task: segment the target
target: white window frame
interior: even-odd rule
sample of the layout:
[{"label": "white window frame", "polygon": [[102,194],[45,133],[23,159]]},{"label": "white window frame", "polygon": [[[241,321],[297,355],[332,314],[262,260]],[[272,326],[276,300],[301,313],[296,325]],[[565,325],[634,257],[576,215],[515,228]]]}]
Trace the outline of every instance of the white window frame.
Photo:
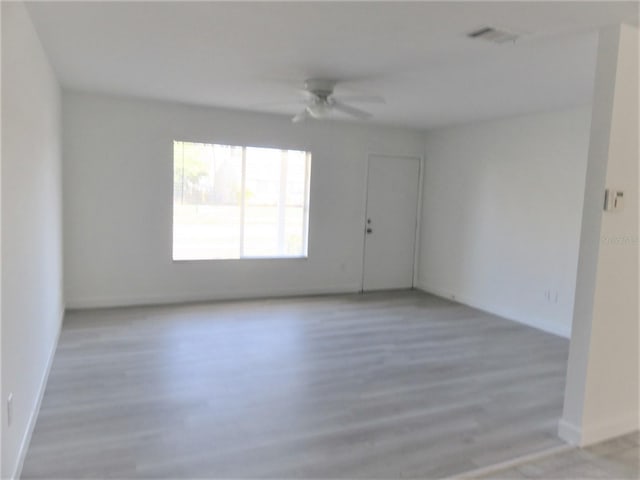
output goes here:
[{"label": "white window frame", "polygon": [[[312,153],[308,150],[300,150],[285,148],[230,145],[173,140],[174,153],[176,143],[199,143],[207,145],[222,145],[228,147],[242,149],[241,179],[240,212],[240,232],[239,253],[238,257],[218,258],[193,258],[175,259],[174,252],[175,214],[173,207],[175,200],[172,204],[172,261],[177,262],[209,261],[244,260],[254,260],[258,259],[275,260],[308,259],[308,241],[310,194],[310,181]],[[305,153],[304,190],[302,240],[303,252],[299,255],[287,255],[283,254],[258,256],[250,255],[245,255],[244,250],[245,239],[246,179],[246,153],[248,148],[261,148],[284,151],[292,150]],[[278,252],[284,251],[284,241],[286,198],[286,178],[287,172],[284,154],[280,160],[280,183],[278,207],[279,211],[278,218]],[[175,155],[173,161],[175,175]]]}]

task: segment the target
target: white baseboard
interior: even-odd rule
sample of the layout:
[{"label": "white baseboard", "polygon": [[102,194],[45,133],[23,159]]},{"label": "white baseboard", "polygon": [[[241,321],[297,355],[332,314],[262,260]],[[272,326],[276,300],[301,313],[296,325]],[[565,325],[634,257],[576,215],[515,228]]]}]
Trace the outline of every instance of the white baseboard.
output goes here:
[{"label": "white baseboard", "polygon": [[582,431],[576,426],[570,423],[563,419],[560,419],[558,426],[558,436],[570,445],[581,446]]},{"label": "white baseboard", "polygon": [[594,425],[590,425],[582,428],[571,423],[563,419],[559,421],[558,434],[562,440],[573,445],[584,447],[635,432],[639,430],[638,412],[633,413],[617,417],[610,421]]},{"label": "white baseboard", "polygon": [[27,452],[37,420],[49,376],[58,344],[65,312],[64,306],[59,314],[59,324],[57,333],[51,349],[49,353],[46,366],[40,381],[38,396],[34,407],[31,412],[23,438],[18,451],[18,457],[15,469],[11,479],[20,479]]},{"label": "white baseboard", "polygon": [[445,290],[418,282],[415,288],[431,294],[469,306],[504,318],[516,322],[565,338],[571,338],[571,325],[560,325],[537,319],[515,318],[512,313],[502,311],[494,306],[489,305],[479,300],[445,291]]},{"label": "white baseboard", "polygon": [[160,294],[136,296],[98,297],[71,299],[67,301],[67,310],[78,310],[83,309],[162,305],[220,301],[285,297],[292,297],[337,294],[348,294],[360,292],[361,288],[360,284],[346,284],[344,285],[333,285],[325,287],[297,288],[280,288],[251,291],[230,291],[202,294],[179,293],[175,294]]}]

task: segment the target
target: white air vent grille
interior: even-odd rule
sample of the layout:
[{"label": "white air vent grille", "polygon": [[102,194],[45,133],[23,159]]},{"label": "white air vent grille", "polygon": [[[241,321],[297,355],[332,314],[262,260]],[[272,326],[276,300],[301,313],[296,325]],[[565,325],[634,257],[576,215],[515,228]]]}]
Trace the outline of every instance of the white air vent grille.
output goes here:
[{"label": "white air vent grille", "polygon": [[467,34],[468,38],[478,39],[482,39],[496,43],[500,44],[508,42],[515,42],[519,38],[519,34],[496,28],[492,27],[483,27]]}]

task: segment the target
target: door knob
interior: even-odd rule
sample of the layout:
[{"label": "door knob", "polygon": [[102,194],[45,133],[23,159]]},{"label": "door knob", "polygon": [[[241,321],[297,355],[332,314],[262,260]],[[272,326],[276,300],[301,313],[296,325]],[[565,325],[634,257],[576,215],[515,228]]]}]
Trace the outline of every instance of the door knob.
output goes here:
[{"label": "door knob", "polygon": [[371,234],[372,233],[372,229],[371,228],[367,228],[366,231],[367,234]]}]

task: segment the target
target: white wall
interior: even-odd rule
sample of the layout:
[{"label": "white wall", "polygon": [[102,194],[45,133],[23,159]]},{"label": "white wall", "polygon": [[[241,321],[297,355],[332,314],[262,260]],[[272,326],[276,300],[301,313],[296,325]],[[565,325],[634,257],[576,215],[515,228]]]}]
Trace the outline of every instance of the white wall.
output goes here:
[{"label": "white wall", "polygon": [[[2,277],[1,273],[2,257],[2,235],[0,230],[0,406],[4,396],[2,393],[2,336]],[[1,155],[2,148],[2,116],[0,113],[0,225],[1,227],[2,209],[2,194],[1,196],[2,188],[1,189],[2,182],[1,180],[2,176],[1,162],[2,154]],[[3,445],[2,438],[2,423],[0,423],[0,477],[2,477],[3,467],[2,468],[3,463],[2,458],[3,458],[2,449]],[[1,58],[2,35],[1,36],[2,28],[3,10],[0,6],[0,56]],[[0,94],[0,111],[2,104],[2,97]],[[0,74],[0,89],[1,91],[2,79]],[[1,415],[0,416],[0,422],[3,422]],[[0,73],[1,71],[1,64],[0,66]]]},{"label": "white wall", "polygon": [[[65,292],[68,307],[81,307],[155,303],[210,299],[323,292],[359,291],[361,283],[364,213],[365,170],[368,152],[421,156],[424,148],[423,135],[416,131],[388,128],[359,126],[347,123],[314,121],[294,125],[285,117],[98,95],[65,92],[63,99],[64,150],[65,266]],[[283,147],[310,150],[312,154],[310,198],[309,259],[304,260],[239,260],[172,262],[172,140],[180,140],[228,144]]]},{"label": "white wall", "polygon": [[423,289],[558,334],[569,336],[573,309],[582,205],[589,138],[590,108],[586,107],[568,111],[537,114],[435,130],[427,133],[424,179],[421,254],[418,285]]},{"label": "white wall", "polygon": [[[559,432],[564,439],[573,443],[585,445],[639,429],[640,392],[640,372],[638,282],[638,213],[639,130],[638,51],[640,36],[637,27],[624,26],[606,29],[600,32],[594,99],[593,117],[584,205],[574,320],[568,367],[564,410]],[[618,212],[603,212],[602,203],[605,187],[624,191],[625,208]]]},{"label": "white wall", "polygon": [[[2,333],[2,478],[10,477],[18,470],[34,420],[43,386],[60,327],[63,308],[62,298],[60,144],[60,90],[23,3],[2,2],[2,127],[1,200],[2,208],[1,237]],[[5,400],[13,392],[13,421],[9,427]]]}]

